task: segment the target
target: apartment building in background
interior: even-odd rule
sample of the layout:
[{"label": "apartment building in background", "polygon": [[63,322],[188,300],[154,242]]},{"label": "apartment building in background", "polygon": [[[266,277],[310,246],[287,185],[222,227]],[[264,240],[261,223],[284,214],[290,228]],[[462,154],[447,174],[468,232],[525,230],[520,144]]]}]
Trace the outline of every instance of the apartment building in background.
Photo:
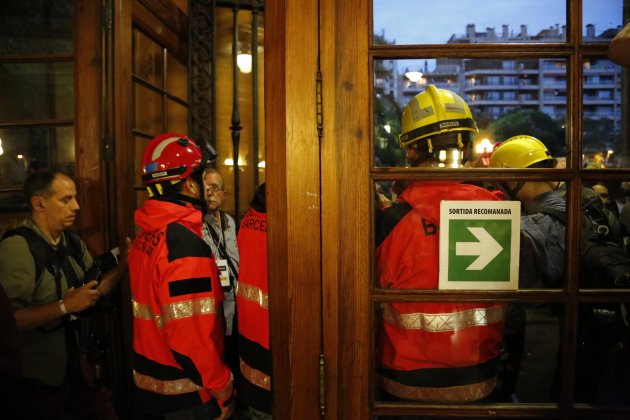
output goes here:
[{"label": "apartment building in background", "polygon": [[[399,74],[397,83],[396,100],[402,107],[428,84],[455,91],[465,98],[476,116],[484,115],[494,120],[511,111],[518,109],[530,109],[542,111],[557,121],[564,121],[567,113],[567,83],[569,63],[565,57],[528,57],[522,56],[512,60],[484,58],[440,58],[426,61],[417,69],[411,69],[423,74],[420,79],[411,80],[403,73]],[[584,119],[611,119],[616,133],[621,129],[621,68],[604,57],[593,57],[584,61],[583,89]],[[447,42],[452,44],[473,43],[529,43],[534,42],[561,43],[566,41],[566,27],[558,25],[545,29],[534,35],[529,34],[526,26],[522,24],[517,33],[504,24],[499,34],[492,27],[478,33],[474,24],[468,24],[464,35],[452,35]],[[621,28],[608,29],[596,36],[594,25],[588,24],[584,37],[584,42],[594,42],[612,39]],[[395,70],[395,64],[382,60],[383,64]],[[387,86],[387,80],[383,79],[383,86]],[[387,89],[393,89],[395,85],[391,84]]]}]

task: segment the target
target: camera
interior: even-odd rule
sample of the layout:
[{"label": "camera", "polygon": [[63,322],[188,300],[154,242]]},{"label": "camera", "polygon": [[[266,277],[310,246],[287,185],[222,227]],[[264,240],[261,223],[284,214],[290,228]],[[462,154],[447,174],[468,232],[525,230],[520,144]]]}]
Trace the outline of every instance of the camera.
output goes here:
[{"label": "camera", "polygon": [[109,251],[95,258],[93,264],[85,273],[84,279],[85,283],[94,280],[100,282],[104,274],[105,274],[117,265],[119,261],[119,257],[120,253],[119,247],[115,247]]}]

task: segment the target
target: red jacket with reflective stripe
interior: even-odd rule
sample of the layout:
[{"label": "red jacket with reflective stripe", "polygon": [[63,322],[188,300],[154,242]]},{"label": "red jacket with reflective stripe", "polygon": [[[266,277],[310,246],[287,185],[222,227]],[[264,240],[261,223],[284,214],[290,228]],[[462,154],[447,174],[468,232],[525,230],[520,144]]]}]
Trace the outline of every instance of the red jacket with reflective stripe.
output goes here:
[{"label": "red jacket with reflective stripe", "polygon": [[[470,368],[496,358],[499,354],[500,346],[503,337],[504,313],[502,304],[430,302],[409,303],[390,302],[382,305],[383,320],[377,345],[378,363],[383,373],[408,387],[420,386],[424,389],[431,388],[434,378],[436,388],[469,385],[467,378],[458,383],[458,374],[452,374],[452,382],[446,384],[438,378],[430,377],[433,371],[441,375],[454,373],[451,369]],[[476,186],[447,181],[423,182],[411,183],[400,196],[399,202],[408,204],[410,208],[406,214],[397,213],[398,220],[388,220],[390,229],[376,250],[376,277],[380,287],[404,289],[437,289],[439,269],[439,223],[440,201],[445,200],[501,200],[499,195]],[[378,224],[397,211],[391,208],[377,218],[377,230],[382,229]]]},{"label": "red jacket with reflective stripe", "polygon": [[178,410],[207,401],[213,397],[221,401],[232,395],[232,374],[222,360],[224,324],[221,307],[223,292],[219,282],[217,269],[209,248],[201,237],[202,220],[201,213],[189,204],[182,205],[150,198],[135,214],[135,222],[142,229],[133,242],[128,256],[134,316],[133,358],[134,378],[138,392],[136,399],[146,412],[165,412]]},{"label": "red jacket with reflective stripe", "polygon": [[236,299],[239,316],[238,330],[239,334],[239,349],[241,380],[239,384],[239,395],[246,404],[260,411],[271,414],[271,389],[272,385],[271,370],[271,355],[269,348],[268,280],[267,273],[267,240],[266,236],[267,222],[265,203],[265,189],[263,184],[257,192],[252,202],[252,206],[241,222],[237,238],[240,258],[239,277],[239,285]]},{"label": "red jacket with reflective stripe", "polygon": [[239,273],[239,292],[236,299],[239,318],[239,333],[248,339],[259,344],[269,350],[269,320],[267,302],[268,287],[267,268],[266,214],[250,209],[242,220],[237,237],[240,258]]}]

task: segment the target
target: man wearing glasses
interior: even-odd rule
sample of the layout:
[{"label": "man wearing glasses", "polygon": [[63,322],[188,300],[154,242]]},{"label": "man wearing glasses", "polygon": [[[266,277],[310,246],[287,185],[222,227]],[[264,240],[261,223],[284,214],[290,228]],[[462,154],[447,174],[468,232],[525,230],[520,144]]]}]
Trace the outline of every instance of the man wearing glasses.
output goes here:
[{"label": "man wearing glasses", "polygon": [[238,372],[238,353],[236,345],[236,335],[232,333],[236,330],[236,314],[235,293],[238,276],[239,256],[236,239],[236,228],[234,219],[220,209],[226,195],[222,175],[215,169],[210,168],[205,171],[204,182],[206,186],[206,195],[207,211],[204,216],[203,231],[204,240],[210,245],[218,267],[221,283],[225,296],[223,307],[226,325],[225,332],[225,362],[231,368],[232,372]]}]

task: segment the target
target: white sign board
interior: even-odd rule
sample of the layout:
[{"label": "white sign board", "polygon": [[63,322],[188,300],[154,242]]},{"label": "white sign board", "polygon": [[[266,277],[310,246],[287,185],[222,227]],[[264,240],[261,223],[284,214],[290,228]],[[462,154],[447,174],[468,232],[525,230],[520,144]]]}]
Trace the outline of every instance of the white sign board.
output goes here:
[{"label": "white sign board", "polygon": [[439,290],[518,290],[520,230],[520,201],[442,201],[440,211]]}]

